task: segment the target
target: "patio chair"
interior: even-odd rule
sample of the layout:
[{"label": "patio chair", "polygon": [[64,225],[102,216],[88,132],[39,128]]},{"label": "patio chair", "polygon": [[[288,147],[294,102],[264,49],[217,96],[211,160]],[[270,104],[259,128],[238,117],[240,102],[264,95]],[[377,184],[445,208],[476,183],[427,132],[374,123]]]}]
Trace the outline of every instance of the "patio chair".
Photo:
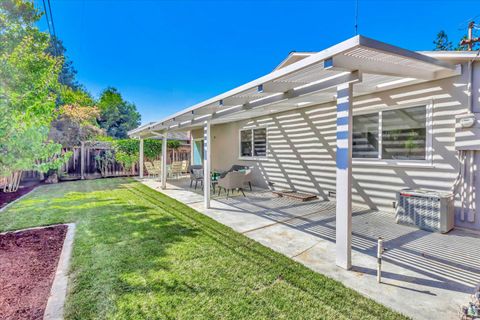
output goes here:
[{"label": "patio chair", "polygon": [[162,165],[160,160],[154,160],[152,163],[155,169],[159,171],[157,172],[161,172]]},{"label": "patio chair", "polygon": [[154,176],[154,177],[158,175],[159,177],[160,173],[160,170],[159,170],[153,166],[154,165],[150,162],[146,161],[145,163],[144,161],[144,165],[146,169],[148,176]]},{"label": "patio chair", "polygon": [[187,160],[183,160],[181,164],[181,168],[182,174],[184,173],[188,173],[189,167],[189,161]]},{"label": "patio chair", "polygon": [[250,190],[251,192],[252,190],[252,183],[251,183],[253,180],[253,172],[251,168],[247,168],[244,175],[244,183],[248,183]]},{"label": "patio chair", "polygon": [[200,182],[203,187],[203,174],[204,174],[202,165],[191,165],[189,169],[191,183],[190,181],[190,188],[195,180],[195,190],[196,190],[198,182],[200,181]]},{"label": "patio chair", "polygon": [[220,178],[224,178],[229,172],[244,172],[245,174],[244,183],[248,183],[251,192],[252,190],[253,172],[251,168],[249,166],[241,165],[232,165],[230,169],[224,172],[220,175]]},{"label": "patio chair", "polygon": [[177,161],[173,162],[172,162],[169,168],[169,175],[173,177],[176,176],[177,178],[181,175],[182,171],[182,163]]},{"label": "patio chair", "polygon": [[232,172],[228,172],[225,176],[225,177],[219,179],[218,182],[218,187],[219,191],[218,195],[220,196],[221,190],[223,188],[226,190],[227,194],[227,199],[229,195],[229,191],[232,190],[232,194],[234,189],[239,189],[242,193],[244,197],[246,195],[245,194],[243,190],[244,183],[245,173],[233,171]]}]

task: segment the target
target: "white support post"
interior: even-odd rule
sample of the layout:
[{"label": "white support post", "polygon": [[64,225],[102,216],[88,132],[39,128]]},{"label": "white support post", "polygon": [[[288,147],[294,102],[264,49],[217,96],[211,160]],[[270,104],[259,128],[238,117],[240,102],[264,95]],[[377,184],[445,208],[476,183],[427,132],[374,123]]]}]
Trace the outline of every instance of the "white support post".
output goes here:
[{"label": "white support post", "polygon": [[167,168],[167,147],[168,149],[167,142],[167,138],[168,134],[166,131],[163,136],[162,145],[162,152],[161,179],[161,187],[162,189],[166,189]]},{"label": "white support post", "polygon": [[352,226],[352,207],[351,198],[352,176],[352,83],[337,85],[337,126],[336,173],[336,265],[347,270],[351,268],[351,248]]},{"label": "white support post", "polygon": [[211,165],[211,128],[210,121],[206,121],[204,125],[204,170],[204,205],[206,209],[210,208],[210,197],[211,177],[210,173]]},{"label": "white support post", "polygon": [[144,177],[144,140],[142,139],[140,139],[139,144],[139,177],[142,178]]},{"label": "white support post", "polygon": [[80,154],[80,166],[81,178],[82,180],[85,179],[85,142],[82,141],[81,143]]}]

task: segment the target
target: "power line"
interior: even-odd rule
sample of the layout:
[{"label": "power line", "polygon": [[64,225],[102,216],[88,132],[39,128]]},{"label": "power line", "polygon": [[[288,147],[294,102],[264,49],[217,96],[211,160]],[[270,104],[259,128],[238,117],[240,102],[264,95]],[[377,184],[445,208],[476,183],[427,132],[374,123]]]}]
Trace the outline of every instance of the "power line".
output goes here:
[{"label": "power line", "polygon": [[47,9],[46,5],[45,0],[42,0],[43,2],[44,9],[45,15],[47,21],[48,31],[49,29],[49,34],[52,35],[52,31],[51,29],[50,22]]},{"label": "power line", "polygon": [[355,0],[355,35],[358,35],[358,0]]},{"label": "power line", "polygon": [[55,37],[56,38],[57,38],[55,28],[54,21],[51,8],[50,1],[51,0],[47,0],[50,14],[50,18],[52,25],[53,33]]}]

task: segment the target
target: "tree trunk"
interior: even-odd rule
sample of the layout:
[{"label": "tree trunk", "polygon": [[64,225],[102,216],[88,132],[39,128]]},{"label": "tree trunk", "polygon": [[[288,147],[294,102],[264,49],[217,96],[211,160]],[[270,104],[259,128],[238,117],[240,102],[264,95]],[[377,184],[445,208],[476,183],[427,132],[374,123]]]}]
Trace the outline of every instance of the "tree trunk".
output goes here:
[{"label": "tree trunk", "polygon": [[15,192],[18,190],[20,183],[22,175],[22,171],[14,171],[11,175],[6,177],[7,181],[5,186],[4,187],[3,191],[6,192]]}]

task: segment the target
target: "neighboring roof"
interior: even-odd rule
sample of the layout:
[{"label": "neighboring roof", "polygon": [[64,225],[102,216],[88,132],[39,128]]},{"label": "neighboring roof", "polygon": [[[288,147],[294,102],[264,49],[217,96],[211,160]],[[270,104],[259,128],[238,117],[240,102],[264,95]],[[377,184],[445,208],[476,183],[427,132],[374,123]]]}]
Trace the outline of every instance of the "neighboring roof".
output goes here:
[{"label": "neighboring roof", "polygon": [[272,72],[264,76],[178,112],[158,122],[130,131],[130,136],[147,136],[169,131],[189,130],[201,126],[205,120],[210,120],[212,124],[230,122],[322,103],[330,102],[335,100],[336,89],[334,83],[351,75],[360,81],[353,88],[353,95],[357,96],[408,85],[454,76],[460,74],[458,67],[434,57],[434,53],[423,54],[407,50],[361,36],[357,36],[316,53],[292,53]]}]

